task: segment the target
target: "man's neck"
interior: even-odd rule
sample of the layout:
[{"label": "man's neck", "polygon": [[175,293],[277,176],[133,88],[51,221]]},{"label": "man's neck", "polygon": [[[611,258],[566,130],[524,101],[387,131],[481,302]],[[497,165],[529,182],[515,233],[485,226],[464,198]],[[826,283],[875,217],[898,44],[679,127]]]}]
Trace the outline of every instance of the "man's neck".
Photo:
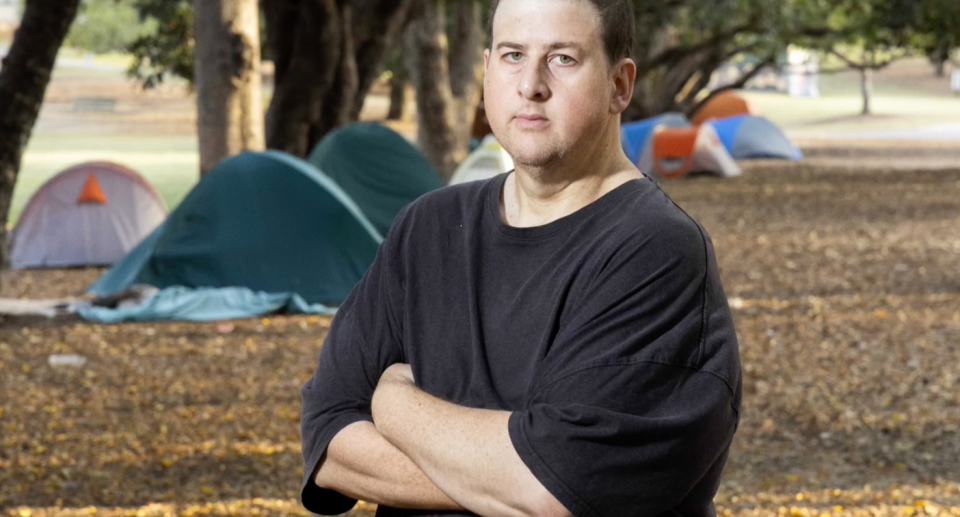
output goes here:
[{"label": "man's neck", "polygon": [[561,165],[545,170],[530,171],[518,163],[514,173],[509,175],[504,183],[500,201],[501,220],[506,224],[517,227],[530,227],[544,225],[571,214],[590,204],[609,192],[626,182],[643,176],[624,154],[617,139],[606,138],[603,145],[592,146],[594,151],[576,158],[568,159]]}]

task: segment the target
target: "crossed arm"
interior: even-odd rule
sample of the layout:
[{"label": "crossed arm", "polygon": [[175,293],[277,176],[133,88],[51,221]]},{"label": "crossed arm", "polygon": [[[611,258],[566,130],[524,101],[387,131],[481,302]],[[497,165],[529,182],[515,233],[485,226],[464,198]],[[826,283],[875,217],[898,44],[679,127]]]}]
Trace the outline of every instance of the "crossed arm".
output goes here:
[{"label": "crossed arm", "polygon": [[383,373],[372,399],[373,423],[359,422],[346,427],[333,438],[314,478],[318,486],[335,490],[351,497],[394,507],[439,510],[468,510],[480,515],[565,517],[572,515],[543,486],[530,471],[513,448],[508,432],[509,412],[464,408],[429,395],[415,386],[410,366],[398,364],[390,367]]}]

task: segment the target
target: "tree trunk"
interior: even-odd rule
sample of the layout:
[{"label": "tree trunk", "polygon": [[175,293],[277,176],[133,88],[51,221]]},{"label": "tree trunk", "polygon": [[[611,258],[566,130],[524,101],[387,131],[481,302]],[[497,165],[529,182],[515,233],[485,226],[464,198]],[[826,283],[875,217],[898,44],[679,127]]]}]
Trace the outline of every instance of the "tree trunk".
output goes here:
[{"label": "tree trunk", "polygon": [[864,67],[860,68],[861,79],[862,105],[862,110],[861,115],[872,115],[871,104],[871,99],[873,87],[873,79],[872,81],[873,71],[870,67]]},{"label": "tree trunk", "polygon": [[316,144],[329,132],[336,128],[356,120],[359,113],[354,111],[360,81],[356,58],[355,45],[352,23],[352,11],[349,0],[340,5],[339,17],[340,21],[340,42],[341,51],[333,84],[327,90],[321,105],[321,113],[320,120],[312,125],[310,132],[308,154]]},{"label": "tree trunk", "polygon": [[264,122],[260,66],[259,10],[257,0],[194,0],[195,68],[198,114],[198,129],[201,176],[212,169],[223,159],[246,150],[262,150],[264,146]]},{"label": "tree trunk", "polygon": [[444,27],[446,0],[417,0],[417,10],[408,28],[404,38],[407,49],[408,67],[416,94],[418,122],[418,143],[421,151],[443,179],[450,179],[457,165],[466,155],[457,152],[453,128],[456,122],[456,118],[450,86],[447,56],[448,42]]},{"label": "tree trunk", "polygon": [[928,52],[927,56],[935,68],[935,76],[938,78],[944,78],[946,75],[946,64],[950,61],[951,53],[951,43],[948,39],[942,38],[935,43],[935,47]]},{"label": "tree trunk", "polygon": [[454,99],[455,121],[455,145],[464,149],[468,153],[473,124],[482,93],[483,69],[483,55],[484,47],[481,26],[483,17],[481,3],[474,1],[465,1],[461,0],[454,3],[455,15],[448,62],[449,66],[451,92]]},{"label": "tree trunk", "polygon": [[385,67],[391,50],[400,34],[408,22],[412,0],[404,0],[384,1],[366,1],[359,4],[356,19],[358,23],[353,36],[358,43],[356,55],[358,83],[353,116],[354,120],[358,118],[365,99],[371,87]]},{"label": "tree trunk", "polygon": [[407,98],[407,90],[409,83],[409,76],[405,69],[394,73],[390,80],[390,104],[387,116],[387,120],[400,120],[404,118],[405,105]]},{"label": "tree trunk", "polygon": [[269,148],[282,150],[297,156],[306,157],[319,140],[336,127],[357,119],[367,92],[382,70],[389,50],[406,18],[410,0],[265,0],[262,4],[267,22],[267,31],[276,66],[274,94],[266,118],[266,141]]},{"label": "tree trunk", "polygon": [[276,55],[275,89],[266,118],[266,139],[268,148],[281,150],[304,158],[312,148],[311,133],[313,126],[320,123],[324,96],[333,86],[339,66],[342,50],[342,41],[338,4],[333,0],[292,0],[287,2],[269,1],[264,3],[271,43]]},{"label": "tree trunk", "polygon": [[76,15],[80,0],[27,0],[19,28],[0,69],[0,266],[5,267],[7,262],[7,223],[9,207],[23,154],[41,107],[58,51]]},{"label": "tree trunk", "polygon": [[482,69],[482,50],[479,35],[480,11],[474,0],[459,0],[454,28],[456,53],[450,53],[445,28],[446,12],[446,0],[417,0],[404,38],[409,70],[416,94],[418,121],[418,141],[421,151],[443,180],[447,181],[468,154],[470,130],[480,94],[478,61]]}]

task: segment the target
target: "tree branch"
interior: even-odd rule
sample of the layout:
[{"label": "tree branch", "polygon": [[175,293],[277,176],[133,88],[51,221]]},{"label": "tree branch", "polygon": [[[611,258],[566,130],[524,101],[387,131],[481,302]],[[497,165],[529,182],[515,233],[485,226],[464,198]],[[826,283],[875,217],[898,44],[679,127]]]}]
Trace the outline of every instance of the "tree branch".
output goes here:
[{"label": "tree branch", "polygon": [[862,70],[866,67],[855,62],[838,51],[832,48],[828,50],[829,54],[833,55],[838,58],[842,61],[850,68],[858,70]]},{"label": "tree branch", "polygon": [[693,109],[689,110],[689,115],[695,113],[716,96],[726,91],[743,88],[747,83],[762,71],[762,69],[776,62],[776,56],[768,55],[764,60],[757,64],[748,72],[744,74],[735,82],[718,88],[712,91],[703,99],[694,105]]},{"label": "tree branch", "polygon": [[354,109],[354,118],[357,118],[372,84],[376,81],[387,60],[389,49],[396,44],[400,34],[408,21],[408,16],[412,0],[369,0],[358,5],[355,18],[358,22],[355,34],[356,59],[359,82]]},{"label": "tree branch", "polygon": [[[710,81],[713,72],[725,62],[739,54],[751,51],[752,49],[756,48],[757,44],[751,44],[738,47],[722,54],[715,53],[702,64],[701,64],[696,72],[692,73],[684,80],[684,87],[679,95],[683,96],[682,100],[677,102],[680,111],[686,112],[690,105],[699,93],[706,88]],[[701,73],[696,82],[688,88],[687,86],[689,82],[697,72]]]},{"label": "tree branch", "polygon": [[739,34],[753,29],[754,25],[752,22],[747,24],[742,24],[722,33],[716,34],[709,38],[696,44],[676,47],[672,47],[651,58],[644,63],[644,69],[649,70],[667,64],[673,63],[690,55],[715,47]]},{"label": "tree branch", "polygon": [[827,53],[834,55],[846,64],[850,68],[860,71],[867,69],[877,71],[887,67],[892,63],[911,55],[911,52],[906,50],[902,51],[902,53],[878,62],[865,62],[859,63],[854,61],[836,50],[831,48]]}]

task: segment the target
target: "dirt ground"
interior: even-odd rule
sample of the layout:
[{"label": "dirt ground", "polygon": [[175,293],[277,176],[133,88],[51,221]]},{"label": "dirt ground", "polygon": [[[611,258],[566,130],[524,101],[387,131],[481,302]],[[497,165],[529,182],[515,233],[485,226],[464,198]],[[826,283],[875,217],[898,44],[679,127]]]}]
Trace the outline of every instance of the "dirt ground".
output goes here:
[{"label": "dirt ground", "polygon": [[[851,147],[807,142],[805,163],[753,162],[738,179],[699,178],[664,184],[664,189],[712,234],[740,340],[744,387],[743,418],[716,502],[720,515],[898,516],[909,515],[960,515],[960,194],[960,151],[946,146],[891,147],[889,143]],[[330,319],[301,316],[217,323],[152,323],[99,326],[70,317],[53,320],[8,317],[0,320],[0,516],[308,515],[296,502],[301,466],[299,439],[299,387],[311,374]],[[3,271],[3,297],[45,298],[77,294],[99,274],[98,270]],[[50,367],[47,356],[66,353],[82,354],[89,361],[81,368]],[[353,515],[371,515],[371,505],[361,505]]]}]

